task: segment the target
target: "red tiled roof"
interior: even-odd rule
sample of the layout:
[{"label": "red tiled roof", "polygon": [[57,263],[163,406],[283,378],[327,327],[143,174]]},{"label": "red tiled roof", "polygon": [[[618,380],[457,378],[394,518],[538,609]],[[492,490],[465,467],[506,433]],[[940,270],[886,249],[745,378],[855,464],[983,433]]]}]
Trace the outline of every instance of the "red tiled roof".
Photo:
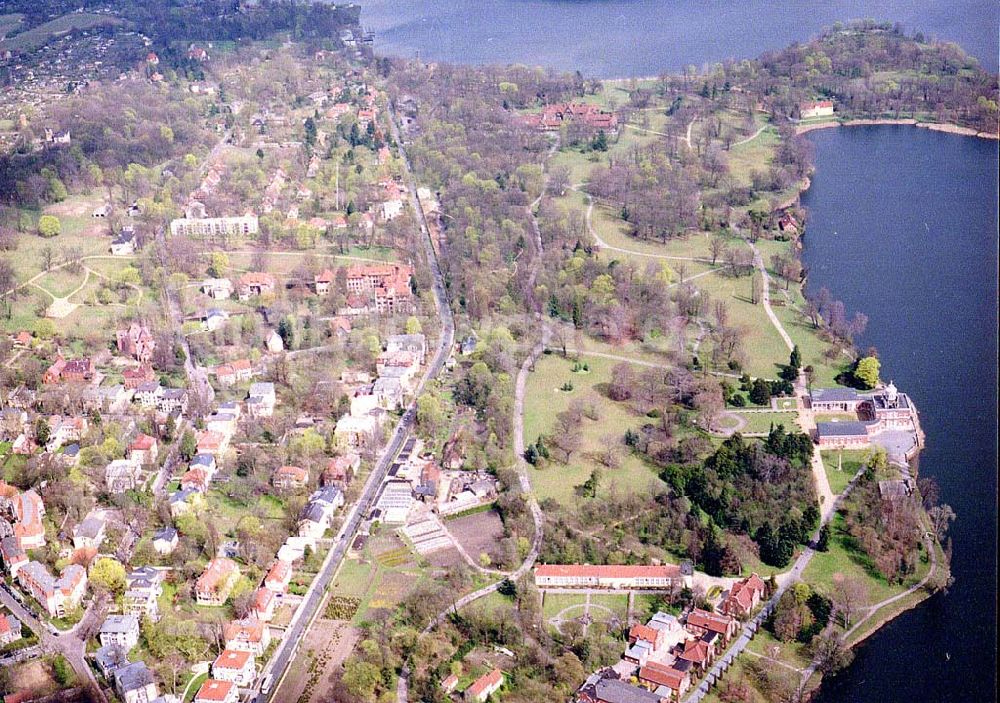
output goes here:
[{"label": "red tiled roof", "polygon": [[685,644],[684,650],[678,657],[695,663],[703,663],[707,662],[710,656],[710,650],[708,644],[700,640],[688,640]]},{"label": "red tiled roof", "polygon": [[631,626],[629,633],[629,640],[637,639],[641,639],[654,644],[657,640],[658,631],[656,629],[637,623]]},{"label": "red tiled roof", "polygon": [[252,655],[250,652],[236,650],[226,649],[218,656],[213,665],[213,669],[220,668],[238,671],[243,669]]},{"label": "red tiled roof", "polygon": [[140,434],[131,442],[129,449],[132,450],[146,451],[151,450],[156,443],[156,439],[154,437],[144,434]]},{"label": "red tiled roof", "polygon": [[263,634],[264,624],[255,618],[246,618],[246,619],[230,621],[224,628],[224,640],[227,642],[234,640],[240,640],[252,643],[259,643],[263,638]]},{"label": "red tiled roof", "polygon": [[676,578],[680,576],[680,566],[667,565],[539,565],[535,567],[536,576],[551,577],[565,577],[620,578],[618,579],[663,577]]},{"label": "red tiled roof", "polygon": [[687,624],[724,635],[728,633],[733,620],[730,616],[713,613],[698,609],[694,609],[687,617]]},{"label": "red tiled roof", "polygon": [[639,670],[638,676],[641,681],[652,683],[658,685],[663,685],[674,690],[679,690],[684,680],[689,675],[685,672],[682,672],[665,665],[653,662],[649,662]]},{"label": "red tiled roof", "polygon": [[207,679],[202,685],[195,697],[195,703],[202,701],[214,702],[226,700],[235,684],[231,682],[215,679]]},{"label": "red tiled roof", "polygon": [[492,671],[476,680],[465,692],[466,696],[477,697],[483,692],[501,682],[503,678],[503,674],[498,668],[494,668]]}]

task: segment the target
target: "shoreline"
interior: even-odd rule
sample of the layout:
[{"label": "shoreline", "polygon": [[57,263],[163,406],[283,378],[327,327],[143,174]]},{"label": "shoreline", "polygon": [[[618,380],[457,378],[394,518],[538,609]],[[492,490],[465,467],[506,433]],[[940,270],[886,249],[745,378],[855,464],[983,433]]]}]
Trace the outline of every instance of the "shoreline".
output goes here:
[{"label": "shoreline", "polygon": [[[865,617],[871,621],[856,638],[845,642],[847,648],[853,651],[894,620],[919,606],[937,593],[922,588],[909,594],[899,602],[886,604]],[[932,123],[919,123],[913,119],[899,120],[873,120],[831,121],[801,126],[796,129],[796,134],[803,134],[815,130],[846,126],[907,125],[966,136],[976,136],[996,140],[998,135],[981,135],[970,129],[951,125]],[[790,197],[778,207],[784,209],[800,203],[801,195],[811,187],[811,178],[815,167],[797,185],[795,196]],[[825,675],[817,670],[802,684],[811,696],[815,696],[821,688]],[[918,443],[906,457],[908,463],[920,455],[925,447],[926,437],[920,425],[918,414],[917,427]],[[796,241],[795,252],[801,263],[801,254],[803,247],[802,234]],[[938,568],[942,567],[950,572],[950,565],[938,563]],[[804,296],[806,282],[802,281],[799,285]],[[932,549],[940,549],[940,545],[934,542]],[[878,613],[885,608],[885,613]]]},{"label": "shoreline", "polygon": [[949,123],[921,122],[912,118],[890,119],[877,118],[873,119],[832,120],[807,124],[801,124],[796,127],[796,134],[804,134],[818,130],[841,127],[888,125],[900,125],[913,126],[940,132],[996,141],[1000,140],[1000,133],[993,133],[983,132]]}]

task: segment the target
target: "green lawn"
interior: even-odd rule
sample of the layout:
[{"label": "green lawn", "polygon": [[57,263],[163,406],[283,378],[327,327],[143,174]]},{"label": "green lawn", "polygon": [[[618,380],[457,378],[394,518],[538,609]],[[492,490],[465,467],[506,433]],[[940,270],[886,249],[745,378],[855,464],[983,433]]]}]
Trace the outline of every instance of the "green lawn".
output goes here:
[{"label": "green lawn", "polygon": [[556,616],[565,609],[574,606],[581,606],[580,608],[568,612],[565,616],[577,617],[583,614],[582,605],[585,599],[584,595],[566,594],[546,594],[544,598],[543,606],[542,610],[544,618],[550,619]]},{"label": "green lawn", "polygon": [[783,425],[787,431],[793,431],[798,427],[796,423],[797,412],[753,412],[740,414],[748,421],[746,425],[741,431],[744,433],[765,433],[769,432],[772,426]]},{"label": "green lawn", "polygon": [[830,594],[835,578],[843,577],[861,579],[867,584],[870,603],[878,602],[898,593],[919,580],[926,571],[926,567],[918,568],[916,575],[910,577],[901,585],[890,584],[876,572],[867,555],[857,549],[850,548],[850,538],[843,530],[843,519],[838,513],[833,520],[829,551],[815,553],[801,579],[823,593]]},{"label": "green lawn", "polygon": [[[645,491],[652,485],[663,485],[653,468],[622,448],[620,469],[604,469],[593,456],[608,440],[619,441],[627,429],[636,427],[647,420],[634,414],[624,405],[607,399],[600,391],[609,380],[611,368],[618,362],[597,357],[583,357],[591,369],[587,374],[572,372],[573,361],[552,353],[542,357],[529,377],[526,390],[524,426],[525,443],[534,443],[540,435],[550,432],[557,413],[566,409],[574,398],[593,400],[599,410],[600,419],[596,421],[586,418],[582,419],[583,443],[581,450],[572,455],[567,465],[552,459],[544,469],[530,468],[531,482],[538,499],[552,498],[565,505],[574,501],[577,486],[585,482],[595,468],[601,468],[604,476],[597,495],[608,490],[613,482],[616,490]],[[573,391],[560,390],[567,381],[573,384]]]},{"label": "green lawn", "polygon": [[[628,596],[626,595],[598,594],[591,596],[591,604],[605,607],[612,611],[621,622],[626,621]],[[592,609],[591,613],[595,620],[605,620],[607,615],[605,611]]]},{"label": "green lawn", "polygon": [[858,450],[847,450],[842,452],[832,451],[823,452],[822,456],[827,476],[831,489],[835,495],[839,495],[862,466],[866,451]]}]

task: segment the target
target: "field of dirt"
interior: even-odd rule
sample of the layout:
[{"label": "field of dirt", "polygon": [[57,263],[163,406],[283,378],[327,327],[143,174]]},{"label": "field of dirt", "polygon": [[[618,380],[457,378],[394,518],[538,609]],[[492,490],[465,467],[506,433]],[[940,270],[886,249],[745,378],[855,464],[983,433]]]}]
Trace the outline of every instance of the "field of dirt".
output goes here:
[{"label": "field of dirt", "polygon": [[444,522],[447,529],[473,559],[477,559],[481,553],[487,552],[495,559],[499,554],[499,541],[503,535],[503,524],[497,512],[491,511],[475,513]]},{"label": "field of dirt", "polygon": [[37,695],[46,695],[57,690],[58,686],[52,677],[47,663],[41,660],[36,659],[16,666],[12,672],[12,691],[28,690]]},{"label": "field of dirt", "polygon": [[332,680],[333,675],[339,670],[360,638],[361,632],[347,622],[319,618],[311,627],[279,688],[276,692],[273,700],[291,702],[317,703],[322,699]]}]

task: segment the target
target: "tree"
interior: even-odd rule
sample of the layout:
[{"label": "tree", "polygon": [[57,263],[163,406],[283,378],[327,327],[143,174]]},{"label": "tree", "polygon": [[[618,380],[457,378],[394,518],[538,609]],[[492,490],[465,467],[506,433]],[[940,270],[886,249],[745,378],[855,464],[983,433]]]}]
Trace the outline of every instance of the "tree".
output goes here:
[{"label": "tree", "polygon": [[801,354],[797,343],[793,348],[793,349],[790,355],[789,364],[790,367],[797,370],[801,368],[802,363]]},{"label": "tree", "polygon": [[710,244],[711,262],[712,266],[715,266],[719,257],[725,252],[727,245],[725,240],[720,236],[716,236],[711,239]]},{"label": "tree", "polygon": [[425,393],[418,398],[417,405],[417,419],[418,425],[432,435],[436,434],[437,430],[440,426],[443,415],[439,399],[434,395],[430,393]]},{"label": "tree", "polygon": [[858,383],[867,389],[875,388],[879,382],[880,362],[877,357],[869,356],[859,360],[854,371],[854,376]]},{"label": "tree", "polygon": [[833,578],[833,587],[830,595],[833,607],[834,616],[838,618],[845,629],[851,626],[856,616],[867,607],[869,598],[868,589],[865,583],[859,579],[845,576],[841,574],[835,574]]},{"label": "tree", "polygon": [[197,441],[193,432],[189,429],[184,432],[181,440],[179,452],[185,461],[189,461],[194,457],[197,452]]},{"label": "tree", "polygon": [[957,517],[950,505],[946,504],[932,506],[927,512],[932,524],[936,538],[939,542],[943,541],[949,525]]},{"label": "tree", "polygon": [[823,633],[814,640],[812,647],[813,657],[819,671],[826,675],[833,674],[849,665],[853,659],[853,652],[845,643],[843,638],[833,631]]},{"label": "tree", "polygon": [[35,434],[35,440],[38,445],[45,446],[49,441],[51,434],[51,430],[48,421],[40,415],[36,420],[34,428]]},{"label": "tree", "polygon": [[226,252],[216,251],[211,253],[211,262],[209,268],[209,273],[214,277],[219,278],[224,277],[230,266],[229,258]]},{"label": "tree", "polygon": [[766,379],[758,378],[753,381],[749,395],[750,401],[756,405],[766,405],[770,402],[771,394],[771,390],[770,385]]},{"label": "tree", "polygon": [[61,224],[59,219],[52,215],[43,215],[39,218],[37,227],[39,235],[46,238],[51,238],[61,234]]},{"label": "tree", "polygon": [[125,591],[126,581],[126,574],[125,567],[115,559],[107,557],[101,557],[95,561],[91,568],[89,577],[91,584],[95,587],[115,596],[121,595]]},{"label": "tree", "polygon": [[414,316],[409,316],[405,324],[406,334],[414,335],[422,333],[422,327],[419,319]]},{"label": "tree", "polygon": [[374,664],[352,657],[345,665],[343,681],[349,692],[353,695],[368,701],[374,694],[375,688],[381,680],[381,674],[378,668]]},{"label": "tree", "polygon": [[828,551],[829,547],[830,531],[829,524],[824,524],[820,531],[816,547],[817,551],[824,552]]}]

